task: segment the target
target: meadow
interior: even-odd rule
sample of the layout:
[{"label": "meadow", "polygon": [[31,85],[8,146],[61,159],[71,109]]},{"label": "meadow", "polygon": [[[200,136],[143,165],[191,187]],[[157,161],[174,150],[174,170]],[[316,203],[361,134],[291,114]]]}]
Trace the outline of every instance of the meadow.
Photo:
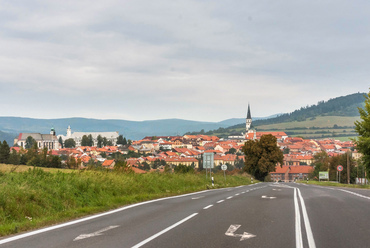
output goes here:
[{"label": "meadow", "polygon": [[214,174],[215,182],[214,188],[209,179],[207,181],[204,173],[185,174],[163,173],[153,173],[141,174],[106,171],[79,171],[55,169],[48,169],[19,167],[15,170],[0,164],[0,236],[26,231],[96,213],[143,201],[215,188],[228,187],[250,184],[250,176],[240,175],[227,176],[226,182],[222,174]]}]

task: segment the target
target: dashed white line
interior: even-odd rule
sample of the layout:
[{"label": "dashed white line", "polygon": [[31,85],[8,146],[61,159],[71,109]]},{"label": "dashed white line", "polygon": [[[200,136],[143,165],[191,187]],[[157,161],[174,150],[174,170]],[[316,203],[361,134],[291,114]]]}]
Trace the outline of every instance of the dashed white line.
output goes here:
[{"label": "dashed white line", "polygon": [[213,207],[213,205],[209,205],[203,208],[204,209],[208,209],[212,207]]},{"label": "dashed white line", "polygon": [[181,224],[192,218],[198,214],[199,213],[195,213],[182,220],[163,230],[143,241],[132,247],[133,248],[138,248],[153,240],[163,234],[167,232]]},{"label": "dashed white line", "polygon": [[221,200],[216,203],[221,203],[225,201],[223,200]]},{"label": "dashed white line", "polygon": [[234,197],[232,196],[231,196],[225,199],[230,199]]},{"label": "dashed white line", "polygon": [[235,196],[239,196],[241,194],[238,193],[236,194],[235,195]]}]

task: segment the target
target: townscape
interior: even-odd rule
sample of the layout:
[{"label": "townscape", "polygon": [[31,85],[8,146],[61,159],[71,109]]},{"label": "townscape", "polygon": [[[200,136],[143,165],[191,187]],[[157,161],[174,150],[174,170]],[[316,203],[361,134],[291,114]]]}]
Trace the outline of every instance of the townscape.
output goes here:
[{"label": "townscape", "polygon": [[27,146],[30,147],[30,143],[34,142],[38,149],[47,149],[50,154],[61,158],[61,166],[65,168],[78,169],[98,168],[113,169],[118,161],[124,161],[126,166],[135,173],[160,172],[172,170],[181,165],[196,170],[203,170],[202,159],[204,153],[214,153],[214,171],[221,170],[221,165],[227,165],[228,171],[241,171],[244,166],[245,158],[242,149],[247,140],[258,140],[264,135],[270,134],[276,138],[277,145],[284,155],[283,164],[277,164],[274,172],[270,172],[270,181],[293,181],[297,179],[307,179],[314,169],[312,165],[315,154],[325,152],[330,158],[350,152],[353,159],[356,160],[361,156],[355,149],[353,141],[343,141],[332,139],[323,139],[319,140],[290,137],[284,132],[258,132],[252,128],[252,120],[249,107],[248,108],[245,133],[224,139],[215,136],[201,135],[166,136],[151,136],[145,137],[140,140],[127,140],[117,132],[72,132],[71,126],[68,126],[66,135],[57,135],[53,127],[49,134],[29,133],[20,133],[10,150],[17,153],[25,153]]}]

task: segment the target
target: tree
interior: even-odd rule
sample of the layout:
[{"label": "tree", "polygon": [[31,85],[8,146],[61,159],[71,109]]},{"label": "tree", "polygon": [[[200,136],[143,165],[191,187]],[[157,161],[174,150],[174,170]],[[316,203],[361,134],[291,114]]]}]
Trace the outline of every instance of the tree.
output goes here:
[{"label": "tree", "polygon": [[18,165],[19,165],[21,161],[21,157],[17,152],[16,150],[12,149],[12,153],[11,151],[8,161],[9,164]]},{"label": "tree", "polygon": [[8,163],[8,162],[10,155],[10,148],[7,142],[4,140],[2,144],[1,143],[0,141],[0,163]]},{"label": "tree", "polygon": [[62,137],[59,137],[58,141],[62,148],[64,148],[63,141]]},{"label": "tree", "polygon": [[97,147],[100,148],[102,147],[103,139],[101,135],[98,135],[97,138]]},{"label": "tree", "polygon": [[72,138],[65,140],[64,143],[64,147],[67,148],[74,148],[76,145],[76,143],[74,139]]},{"label": "tree", "polygon": [[88,137],[88,146],[92,147],[93,145],[94,147],[94,142],[93,138],[91,134],[89,134]]},{"label": "tree", "polygon": [[365,97],[365,104],[364,108],[358,108],[358,110],[360,114],[360,119],[362,120],[356,121],[355,122],[355,130],[358,134],[359,136],[355,139],[354,140],[358,151],[363,154],[362,161],[362,162],[366,169],[368,175],[369,175],[370,169],[370,91]]},{"label": "tree", "polygon": [[81,142],[81,146],[89,146],[89,139],[87,135],[83,135]]},{"label": "tree", "polygon": [[227,154],[235,154],[237,150],[234,148],[230,148],[228,152],[225,153]]},{"label": "tree", "polygon": [[117,139],[117,145],[120,145],[118,144],[123,145],[124,145],[124,140],[123,135],[119,135]]},{"label": "tree", "polygon": [[124,136],[123,143],[124,146],[128,144],[126,138]]},{"label": "tree", "polygon": [[33,137],[29,136],[28,136],[25,143],[25,148],[28,149],[32,148],[34,144],[35,142],[36,144],[36,141]]},{"label": "tree", "polygon": [[245,164],[244,171],[252,175],[257,179],[263,181],[270,172],[275,171],[275,167],[279,162],[281,167],[283,163],[283,154],[277,145],[277,139],[270,134],[268,135],[262,135],[260,140],[248,140],[243,147],[243,151],[245,154]]}]

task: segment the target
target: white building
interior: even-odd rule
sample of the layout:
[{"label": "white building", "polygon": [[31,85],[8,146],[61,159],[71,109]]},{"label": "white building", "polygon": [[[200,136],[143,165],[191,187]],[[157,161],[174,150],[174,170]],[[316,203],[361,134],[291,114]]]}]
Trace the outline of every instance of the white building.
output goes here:
[{"label": "white building", "polygon": [[20,133],[18,137],[19,138],[14,139],[14,145],[16,144],[20,147],[26,148],[26,141],[28,137],[32,137],[37,143],[38,148],[40,149],[47,148],[48,150],[52,150],[59,149],[60,147],[58,140],[58,138],[56,137],[54,128],[52,128],[50,132],[50,134],[30,133]]},{"label": "white building", "polygon": [[58,139],[61,137],[63,141],[63,142],[68,139],[72,138],[75,142],[77,147],[81,146],[82,137],[85,135],[88,136],[91,134],[93,139],[94,145],[92,146],[97,146],[98,141],[97,139],[99,135],[103,138],[105,137],[108,140],[106,141],[111,141],[114,146],[117,144],[117,140],[119,136],[119,133],[117,132],[74,132],[73,134],[70,126],[68,126],[66,136],[62,135],[58,135]]}]

